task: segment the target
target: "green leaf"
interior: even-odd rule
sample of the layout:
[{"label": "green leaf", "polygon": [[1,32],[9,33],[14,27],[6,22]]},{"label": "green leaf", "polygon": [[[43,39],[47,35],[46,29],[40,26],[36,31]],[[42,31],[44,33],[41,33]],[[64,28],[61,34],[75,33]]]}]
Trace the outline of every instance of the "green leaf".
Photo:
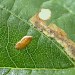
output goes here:
[{"label": "green leaf", "polygon": [[[49,38],[41,32],[40,32],[31,25],[32,24],[28,22],[30,18],[36,14],[41,8],[49,8],[52,12],[52,16],[50,20],[49,19],[49,23],[54,23],[56,24],[64,30],[68,34],[69,38],[75,41],[75,31],[74,33],[75,27],[74,28],[75,21],[74,23],[75,16],[74,12],[75,12],[74,8],[75,6],[75,1],[73,0],[64,0],[66,1],[60,0],[62,1],[58,0],[24,0],[0,0],[0,67],[11,67],[11,69],[7,69],[6,68],[5,73],[8,73],[8,75],[11,75],[12,72],[16,74],[15,72],[19,73],[19,70],[18,70],[14,72],[14,68],[12,71],[12,67],[15,68],[28,68],[28,71],[26,71],[30,74],[35,70],[35,71],[34,75],[39,73],[41,72],[41,75],[43,74],[43,71],[39,70],[39,72],[37,73],[35,68],[39,69],[39,68],[44,68],[51,69],[46,71],[46,72],[50,74],[55,73],[53,74],[57,74],[61,75],[63,71],[66,73],[64,75],[68,72],[68,71],[69,69],[71,74],[72,73],[72,69],[69,68],[73,68],[75,66],[75,62],[65,53],[63,52],[64,50],[64,48],[53,39],[51,38]],[[33,40],[31,42],[27,47],[22,50],[18,51],[20,50],[15,49],[15,45],[24,35],[29,35],[33,36]],[[34,70],[33,69],[29,71],[29,68],[34,68]],[[58,68],[59,70],[59,71],[57,70]],[[64,69],[68,69],[68,70],[66,70]],[[56,70],[51,70],[54,69]],[[73,71],[75,70],[74,68]],[[21,73],[21,70],[20,71]],[[44,73],[45,75],[45,72]]]}]

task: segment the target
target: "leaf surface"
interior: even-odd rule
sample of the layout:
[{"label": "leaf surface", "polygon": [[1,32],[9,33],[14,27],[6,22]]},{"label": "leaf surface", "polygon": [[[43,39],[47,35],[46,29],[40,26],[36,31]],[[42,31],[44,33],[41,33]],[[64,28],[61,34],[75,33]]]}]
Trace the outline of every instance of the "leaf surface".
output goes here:
[{"label": "leaf surface", "polygon": [[[52,16],[50,20],[49,19],[49,23],[54,23],[60,27],[68,34],[69,38],[75,41],[75,34],[74,36],[75,30],[75,25],[74,27],[75,21],[74,23],[75,15],[75,9],[74,11],[75,4],[74,6],[75,1],[73,0],[64,0],[66,1],[60,0],[62,1],[56,0],[40,0],[42,1],[36,0],[0,0],[0,67],[9,67],[18,68],[39,68],[55,69],[62,69],[73,68],[75,64],[75,63],[67,54],[63,52],[64,50],[64,48],[53,39],[51,38],[49,38],[41,32],[40,32],[31,25],[31,23],[29,23],[29,19],[33,16],[42,8],[49,8],[52,12]],[[20,50],[15,49],[15,45],[24,35],[29,35],[33,36],[33,40],[32,41],[27,47],[22,50],[18,51]],[[51,69],[49,73],[52,73],[52,71]],[[59,70],[60,74],[62,71]],[[57,72],[58,74],[57,70],[55,70]],[[37,71],[36,73],[38,74]],[[34,75],[33,73],[32,75]],[[66,72],[67,74],[67,71]]]}]

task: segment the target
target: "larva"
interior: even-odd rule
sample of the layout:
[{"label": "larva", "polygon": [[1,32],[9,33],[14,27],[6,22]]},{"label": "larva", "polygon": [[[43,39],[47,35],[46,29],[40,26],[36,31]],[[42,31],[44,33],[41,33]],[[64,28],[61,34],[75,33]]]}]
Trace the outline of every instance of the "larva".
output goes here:
[{"label": "larva", "polygon": [[16,43],[15,48],[18,49],[22,49],[26,47],[31,41],[32,40],[32,36],[24,36],[20,41]]},{"label": "larva", "polygon": [[30,20],[30,21],[34,26],[35,27],[39,30],[41,31],[46,35],[55,39],[56,39],[57,42],[61,44],[61,46],[63,46],[65,50],[65,51],[69,56],[75,60],[75,43],[67,37],[67,34],[63,31],[65,30],[63,30],[54,24],[49,24],[51,25],[47,26],[45,21],[39,18],[38,14],[34,15]]}]

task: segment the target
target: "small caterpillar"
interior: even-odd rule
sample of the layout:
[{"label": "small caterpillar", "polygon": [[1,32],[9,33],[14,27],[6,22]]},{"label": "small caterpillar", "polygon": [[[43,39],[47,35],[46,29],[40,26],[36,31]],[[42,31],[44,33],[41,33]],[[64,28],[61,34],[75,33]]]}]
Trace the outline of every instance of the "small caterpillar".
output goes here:
[{"label": "small caterpillar", "polygon": [[16,43],[15,48],[18,49],[22,49],[26,47],[31,41],[32,40],[32,36],[24,36],[20,41]]},{"label": "small caterpillar", "polygon": [[41,31],[46,35],[55,39],[56,39],[57,42],[61,44],[64,48],[66,53],[72,58],[75,60],[75,43],[67,37],[67,34],[63,31],[65,30],[63,30],[55,25],[56,24],[51,24],[48,26],[47,26],[45,21],[39,18],[38,14],[35,14],[30,20],[30,21],[33,25],[34,27]]}]

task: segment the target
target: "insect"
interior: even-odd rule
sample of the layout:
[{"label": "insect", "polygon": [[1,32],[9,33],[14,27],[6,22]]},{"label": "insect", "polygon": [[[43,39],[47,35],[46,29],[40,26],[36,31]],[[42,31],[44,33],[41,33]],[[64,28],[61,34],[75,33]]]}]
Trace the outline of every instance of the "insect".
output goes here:
[{"label": "insect", "polygon": [[24,36],[20,41],[16,43],[15,48],[18,49],[22,49],[26,47],[31,41],[32,40],[32,36]]}]

